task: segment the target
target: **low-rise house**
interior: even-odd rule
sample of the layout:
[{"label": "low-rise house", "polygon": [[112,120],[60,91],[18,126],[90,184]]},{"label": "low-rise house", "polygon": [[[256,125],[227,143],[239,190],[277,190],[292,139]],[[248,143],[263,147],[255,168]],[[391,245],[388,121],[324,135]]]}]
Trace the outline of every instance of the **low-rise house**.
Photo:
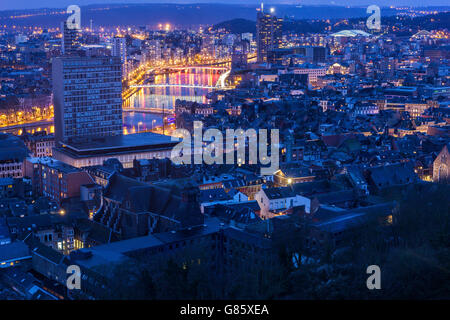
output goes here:
[{"label": "low-rise house", "polygon": [[243,228],[248,225],[255,223],[261,220],[260,215],[260,208],[258,202],[254,200],[255,201],[251,201],[240,203],[218,204],[218,205],[207,207],[205,211],[205,214],[218,218],[228,224]]},{"label": "low-rise house", "polygon": [[52,150],[55,145],[55,138],[53,134],[48,134],[44,131],[40,131],[33,134],[33,135],[27,133],[21,134],[21,138],[30,151],[32,157],[52,157]]},{"label": "low-rise house", "polygon": [[13,239],[24,239],[31,236],[36,237],[41,242],[47,246],[56,250],[64,254],[67,254],[74,250],[74,227],[69,223],[60,215],[52,215],[48,214],[44,215],[27,216],[20,218],[15,217],[7,218],[7,223]]},{"label": "low-rise house", "polygon": [[27,148],[23,142],[18,137],[8,134],[0,133],[0,178],[5,178],[9,177],[14,178],[22,178],[24,174],[23,169],[23,160],[27,157],[29,152]]},{"label": "low-rise house", "polygon": [[301,183],[314,181],[316,177],[311,172],[308,168],[293,164],[282,164],[279,170],[274,173],[273,180],[276,186],[282,187],[286,187],[297,183]]},{"label": "low-rise house", "polygon": [[305,206],[305,212],[309,214],[310,210],[311,200],[305,197],[299,195],[294,192],[291,188],[287,187],[277,187],[273,188],[264,188],[255,196],[256,200],[260,206],[261,210],[261,217],[264,219],[273,217],[281,213],[285,213],[289,210],[295,208],[293,207]]},{"label": "low-rise house", "polygon": [[39,280],[32,276],[31,274],[23,272],[21,269],[15,267],[7,270],[2,273],[2,279],[6,284],[15,289],[16,292],[19,292],[22,296],[28,300],[58,300],[58,297],[43,289]]},{"label": "low-rise house", "polygon": [[94,181],[88,173],[78,168],[66,164],[60,161],[50,158],[27,158],[25,161],[25,175],[31,178],[35,193],[41,195],[47,196],[51,199],[57,201],[60,205],[64,199],[80,196],[80,186],[94,183]]},{"label": "low-rise house", "polygon": [[366,171],[366,178],[369,184],[369,188],[370,188],[375,192],[379,192],[383,190],[388,188],[410,184],[415,182],[419,179],[414,171],[414,165],[410,162],[406,162],[402,163],[398,163],[389,165],[385,165],[369,168]]},{"label": "low-rise house", "polygon": [[321,207],[315,214],[311,216],[311,223],[308,225],[310,230],[308,240],[308,245],[312,251],[319,251],[328,247],[335,248],[341,247],[347,244],[346,240],[351,240],[353,232],[357,231],[366,226],[391,225],[393,220],[393,216],[396,206],[395,202],[389,202],[376,205],[347,210],[328,206]]}]

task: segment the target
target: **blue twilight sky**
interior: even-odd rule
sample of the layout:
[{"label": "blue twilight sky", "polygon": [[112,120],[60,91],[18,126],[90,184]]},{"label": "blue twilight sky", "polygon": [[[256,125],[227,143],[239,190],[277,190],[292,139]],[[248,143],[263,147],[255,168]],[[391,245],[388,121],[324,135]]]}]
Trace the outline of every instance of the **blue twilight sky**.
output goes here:
[{"label": "blue twilight sky", "polygon": [[[81,6],[91,4],[129,3],[213,3],[217,2],[226,3],[257,4],[261,2],[260,0],[0,0],[0,10],[23,9],[31,9],[48,7],[55,8],[67,7],[68,5],[75,4]],[[315,5],[322,5],[324,4],[346,6],[364,6],[374,4],[382,6],[394,5],[401,6],[405,5],[416,6],[450,5],[448,0],[362,0],[272,0],[270,1],[264,1],[268,4],[292,4]]]}]

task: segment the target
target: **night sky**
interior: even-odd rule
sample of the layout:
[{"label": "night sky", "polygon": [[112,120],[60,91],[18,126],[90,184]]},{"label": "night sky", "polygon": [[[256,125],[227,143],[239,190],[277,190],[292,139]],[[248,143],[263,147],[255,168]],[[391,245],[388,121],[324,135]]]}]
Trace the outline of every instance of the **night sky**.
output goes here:
[{"label": "night sky", "polygon": [[[68,5],[75,4],[82,6],[92,4],[129,3],[218,3],[216,2],[228,3],[257,4],[262,1],[250,0],[229,0],[225,1],[203,0],[127,0],[44,0],[33,1],[27,0],[2,0],[0,3],[0,10],[23,9],[31,9],[48,7],[55,8],[67,7]],[[294,4],[313,5],[324,4],[346,6],[367,6],[372,4],[376,4],[381,6],[392,5],[428,6],[439,5],[448,5],[448,0],[370,0],[272,0],[270,1],[266,1],[267,4]]]}]

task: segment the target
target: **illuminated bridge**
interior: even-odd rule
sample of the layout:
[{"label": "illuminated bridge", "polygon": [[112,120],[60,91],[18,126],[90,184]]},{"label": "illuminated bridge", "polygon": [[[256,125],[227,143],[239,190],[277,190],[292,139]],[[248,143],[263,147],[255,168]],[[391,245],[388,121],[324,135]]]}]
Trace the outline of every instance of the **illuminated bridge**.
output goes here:
[{"label": "illuminated bridge", "polygon": [[[181,88],[202,89],[222,90],[233,89],[226,86],[225,79],[230,75],[230,70],[229,70],[221,74],[215,86],[200,85],[178,84],[137,84],[129,86],[132,88]],[[174,114],[174,109],[150,108],[141,108],[123,107],[123,112],[132,112],[151,113],[155,113]]]},{"label": "illuminated bridge", "polygon": [[230,69],[226,67],[214,66],[183,66],[181,67],[169,67],[166,69],[175,70],[181,70],[194,69],[209,70],[222,71],[226,71]]},{"label": "illuminated bridge", "polygon": [[143,113],[162,114],[167,114],[167,115],[176,113],[175,112],[174,109],[170,108],[164,108],[166,109],[160,108],[139,108],[127,107],[123,107],[122,110],[124,112],[134,112]]},{"label": "illuminated bridge", "polygon": [[132,88],[179,88],[200,89],[229,89],[226,85],[225,81],[228,76],[229,76],[230,72],[230,70],[227,71],[221,74],[215,86],[202,85],[180,84],[137,84],[129,86]]},{"label": "illuminated bridge", "polygon": [[196,85],[176,84],[141,84],[139,85],[132,85],[129,87],[134,88],[154,88],[167,87],[184,88],[203,89],[214,89],[218,88],[214,86]]}]

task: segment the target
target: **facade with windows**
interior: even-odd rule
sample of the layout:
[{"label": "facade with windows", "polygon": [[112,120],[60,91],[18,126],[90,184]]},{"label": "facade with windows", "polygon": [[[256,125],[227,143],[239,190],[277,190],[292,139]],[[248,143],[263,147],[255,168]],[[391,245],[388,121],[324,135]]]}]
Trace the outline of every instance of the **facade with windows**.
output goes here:
[{"label": "facade with windows", "polygon": [[27,148],[23,142],[18,137],[8,134],[0,133],[0,178],[23,178],[23,162],[25,158],[29,152]]},{"label": "facade with windows", "polygon": [[80,189],[81,185],[94,183],[94,181],[90,175],[86,172],[57,160],[50,158],[29,158],[25,160],[25,174],[32,179],[33,191],[37,194],[43,195],[51,199],[56,201],[60,204],[63,199],[75,197],[80,195]]},{"label": "facade with windows", "polygon": [[258,62],[267,62],[268,54],[269,51],[280,48],[282,40],[282,22],[283,20],[271,14],[264,13],[262,9],[257,13],[257,32],[256,36],[257,44],[257,58]]},{"label": "facade with windows", "polygon": [[66,142],[83,140],[91,136],[97,137],[118,135],[122,134],[122,77],[120,57],[82,57],[66,56],[53,59],[53,90],[56,145]]}]

